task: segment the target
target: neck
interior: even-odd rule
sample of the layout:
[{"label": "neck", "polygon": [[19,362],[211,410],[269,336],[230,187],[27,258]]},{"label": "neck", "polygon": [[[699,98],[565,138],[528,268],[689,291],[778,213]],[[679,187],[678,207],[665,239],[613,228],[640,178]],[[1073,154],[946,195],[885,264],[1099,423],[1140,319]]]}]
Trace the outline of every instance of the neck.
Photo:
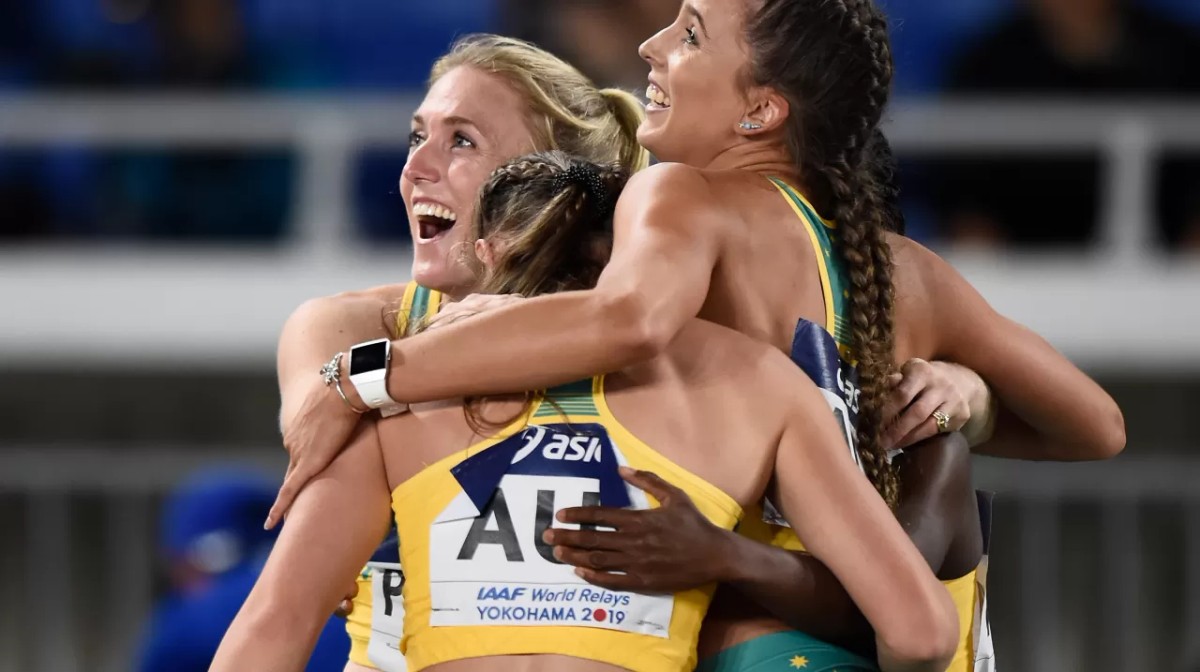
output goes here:
[{"label": "neck", "polygon": [[722,151],[701,167],[707,170],[720,171],[740,171],[751,172],[766,176],[777,177],[803,190],[803,180],[800,169],[784,147],[779,143],[763,141],[751,141],[733,146]]}]

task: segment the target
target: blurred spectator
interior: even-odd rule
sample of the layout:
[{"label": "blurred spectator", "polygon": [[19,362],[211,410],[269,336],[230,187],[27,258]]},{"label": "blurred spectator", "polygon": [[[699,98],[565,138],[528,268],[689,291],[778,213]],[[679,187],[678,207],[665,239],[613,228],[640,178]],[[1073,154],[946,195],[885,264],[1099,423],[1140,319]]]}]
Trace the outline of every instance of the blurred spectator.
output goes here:
[{"label": "blurred spectator", "polygon": [[161,46],[163,74],[160,82],[167,86],[196,88],[246,86],[256,82],[248,52],[240,7],[236,0],[171,0],[160,3],[156,13],[157,35]]},{"label": "blurred spectator", "polygon": [[649,68],[636,52],[640,44],[673,21],[679,10],[679,3],[660,0],[506,0],[507,22],[505,32],[531,40],[563,57],[578,67],[602,86],[618,86],[640,89],[645,87]]},{"label": "blurred spectator", "polygon": [[[1029,0],[971,48],[955,63],[947,89],[953,94],[1070,98],[1158,97],[1196,96],[1200,91],[1200,39],[1183,26],[1124,0]],[[1100,214],[1099,162],[1095,153],[1034,160],[956,162],[936,179],[935,200],[940,204],[948,235],[956,242],[1026,245],[1077,245],[1094,239]],[[1200,244],[1200,203],[1194,195],[1200,188],[1196,166],[1184,163],[1162,171],[1162,185],[1173,185],[1169,192],[1162,188],[1158,205],[1164,239],[1169,245]]]},{"label": "blurred spectator", "polygon": [[[137,667],[138,672],[201,672],[207,670],[226,630],[252,588],[276,535],[262,530],[262,523],[274,500],[275,484],[254,474],[237,469],[211,469],[195,475],[168,497],[160,523],[160,542],[171,585],[171,593],[160,602],[151,617]],[[350,644],[341,621],[332,617],[322,634],[307,670],[314,672],[340,670],[346,661]]]}]

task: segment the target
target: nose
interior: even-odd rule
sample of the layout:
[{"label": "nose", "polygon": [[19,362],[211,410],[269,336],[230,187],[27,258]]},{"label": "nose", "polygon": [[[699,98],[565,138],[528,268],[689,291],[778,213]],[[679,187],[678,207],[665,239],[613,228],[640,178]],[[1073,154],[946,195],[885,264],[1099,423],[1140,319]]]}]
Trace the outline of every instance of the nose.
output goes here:
[{"label": "nose", "polygon": [[402,171],[402,177],[412,183],[423,182],[437,182],[440,176],[440,169],[439,153],[432,142],[426,140],[420,144],[410,149],[405,165]]},{"label": "nose", "polygon": [[646,61],[653,67],[661,64],[660,51],[661,45],[664,35],[671,26],[667,26],[645,41],[639,46],[638,51],[639,56]]}]

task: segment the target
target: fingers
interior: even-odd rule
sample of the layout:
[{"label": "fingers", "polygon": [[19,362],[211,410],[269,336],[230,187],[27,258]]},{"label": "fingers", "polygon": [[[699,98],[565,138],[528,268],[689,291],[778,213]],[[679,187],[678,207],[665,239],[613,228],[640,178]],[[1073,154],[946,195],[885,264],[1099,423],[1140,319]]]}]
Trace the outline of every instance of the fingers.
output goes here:
[{"label": "fingers", "polygon": [[269,530],[273,528],[283,519],[301,490],[319,470],[304,466],[289,469],[275,501],[264,524],[264,529]]},{"label": "fingers", "polygon": [[901,368],[901,372],[897,374],[892,374],[889,379],[892,389],[884,406],[883,417],[885,421],[890,421],[897,417],[929,384],[932,371],[928,363],[923,360],[914,358],[907,361]]},{"label": "fingers", "polygon": [[630,546],[625,535],[614,532],[607,532],[585,529],[576,530],[559,528],[551,528],[544,531],[542,537],[544,542],[551,545],[571,547],[576,549],[599,550],[624,550]]},{"label": "fingers", "polygon": [[885,436],[885,445],[895,447],[897,442],[911,433],[924,423],[930,419],[932,413],[942,407],[944,400],[936,390],[926,390],[915,399],[900,415],[888,429]]},{"label": "fingers", "polygon": [[[897,441],[894,447],[902,449],[913,445],[919,442],[937,435],[959,431],[966,424],[967,412],[954,413],[950,404],[944,404],[933,410],[928,417],[907,434]],[[938,427],[936,418],[932,414],[938,411],[947,414],[950,419],[947,424],[945,432]]]},{"label": "fingers", "polygon": [[590,506],[566,508],[559,511],[556,517],[561,522],[621,529],[628,529],[636,526],[640,517],[645,512],[605,507]]},{"label": "fingers", "polygon": [[561,562],[581,568],[596,570],[619,570],[627,566],[628,558],[624,553],[610,551],[573,549],[562,546],[556,546],[553,550],[554,557]]},{"label": "fingers", "polygon": [[682,491],[664,480],[656,474],[652,472],[635,470],[628,467],[620,467],[619,472],[624,480],[653,496],[660,504],[665,505],[672,499],[676,500],[688,497]]},{"label": "fingers", "polygon": [[342,618],[347,618],[352,612],[354,608],[354,604],[353,600],[357,597],[359,590],[357,580],[351,584],[351,585],[345,596],[339,604],[335,611],[335,615]]},{"label": "fingers", "polygon": [[576,575],[588,582],[599,587],[617,591],[635,591],[642,587],[643,583],[640,577],[630,574],[618,574],[582,568],[575,569]]}]

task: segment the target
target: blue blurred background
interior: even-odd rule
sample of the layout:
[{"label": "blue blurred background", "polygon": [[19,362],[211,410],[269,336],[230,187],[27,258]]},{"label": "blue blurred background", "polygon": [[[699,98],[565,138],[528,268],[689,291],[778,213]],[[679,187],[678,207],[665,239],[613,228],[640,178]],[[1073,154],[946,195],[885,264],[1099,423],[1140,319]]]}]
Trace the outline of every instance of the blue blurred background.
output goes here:
[{"label": "blue blurred background", "polygon": [[[163,606],[178,598],[177,567],[160,524],[196,472],[217,465],[277,482],[284,462],[277,436],[272,347],[285,316],[305,298],[409,278],[409,235],[397,186],[409,121],[432,63],[459,34],[490,30],[532,39],[577,64],[601,84],[643,89],[646,72],[636,46],[676,15],[675,0],[0,0],[0,376],[0,670],[135,670]],[[946,255],[1001,311],[1034,328],[1104,383],[1127,411],[1129,446],[1124,456],[1105,465],[1032,465],[978,459],[978,484],[1000,491],[992,559],[993,621],[1002,670],[1200,671],[1200,461],[1192,420],[1200,395],[1200,3],[1195,0],[888,0],[898,75],[887,127],[902,161],[903,194],[910,234]],[[230,574],[231,585],[253,576],[242,569]]]}]

